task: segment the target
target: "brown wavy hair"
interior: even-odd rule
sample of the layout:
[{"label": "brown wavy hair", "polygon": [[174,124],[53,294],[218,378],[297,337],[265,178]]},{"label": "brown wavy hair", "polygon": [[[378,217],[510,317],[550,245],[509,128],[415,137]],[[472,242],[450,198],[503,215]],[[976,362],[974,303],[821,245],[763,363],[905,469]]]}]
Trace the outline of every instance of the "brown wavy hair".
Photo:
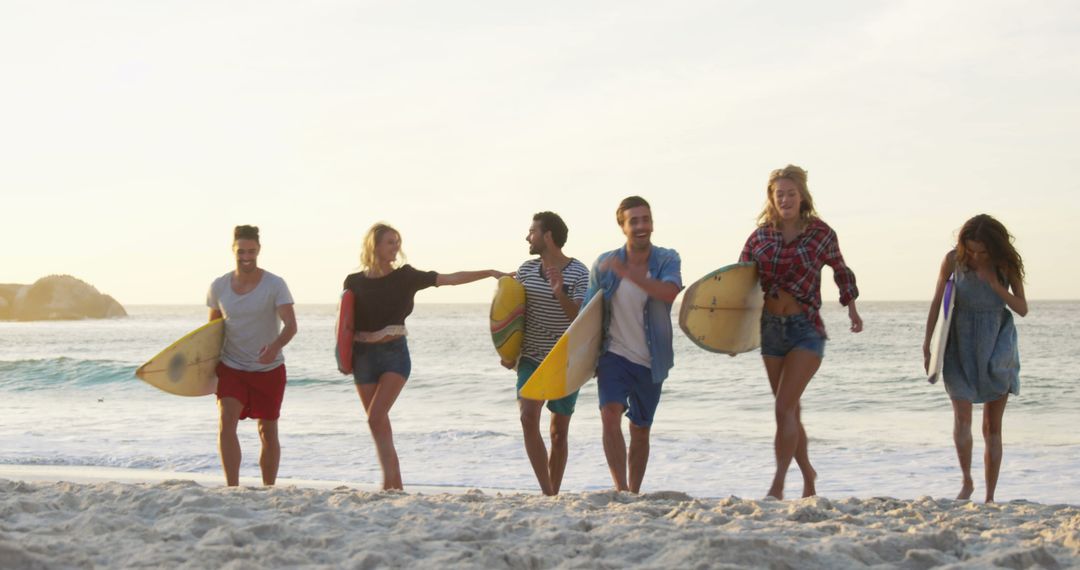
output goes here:
[{"label": "brown wavy hair", "polygon": [[968,240],[981,243],[985,246],[992,262],[1000,276],[1005,277],[1008,282],[1015,280],[1023,281],[1025,274],[1022,258],[1013,245],[1015,239],[1008,231],[1003,224],[988,214],[979,214],[966,221],[959,232],[958,241],[956,248],[956,263],[967,265],[969,255],[965,245]]},{"label": "brown wavy hair", "polygon": [[770,173],[766,190],[766,203],[764,208],[757,218],[758,227],[771,226],[777,226],[780,221],[780,213],[775,204],[774,197],[775,183],[781,179],[786,179],[796,184],[800,194],[800,219],[805,223],[818,217],[813,203],[813,199],[808,189],[808,172],[801,167],[789,164],[783,168],[774,170]]}]

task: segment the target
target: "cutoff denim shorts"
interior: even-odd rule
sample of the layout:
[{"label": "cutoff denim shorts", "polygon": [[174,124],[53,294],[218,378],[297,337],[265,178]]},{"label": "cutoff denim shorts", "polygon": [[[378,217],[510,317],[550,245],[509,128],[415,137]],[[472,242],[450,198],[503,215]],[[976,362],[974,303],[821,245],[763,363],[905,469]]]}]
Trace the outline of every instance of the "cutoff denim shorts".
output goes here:
[{"label": "cutoff denim shorts", "polygon": [[806,315],[801,313],[787,316],[776,315],[763,311],[761,319],[761,352],[762,356],[783,357],[793,350],[798,349],[810,351],[816,354],[819,358],[823,358],[826,340],[822,334],[815,328]]},{"label": "cutoff denim shorts", "polygon": [[378,382],[381,375],[388,372],[398,373],[407,380],[411,371],[411,360],[407,343],[405,336],[385,343],[364,343],[356,342],[353,346],[353,375],[355,384],[373,384]]}]

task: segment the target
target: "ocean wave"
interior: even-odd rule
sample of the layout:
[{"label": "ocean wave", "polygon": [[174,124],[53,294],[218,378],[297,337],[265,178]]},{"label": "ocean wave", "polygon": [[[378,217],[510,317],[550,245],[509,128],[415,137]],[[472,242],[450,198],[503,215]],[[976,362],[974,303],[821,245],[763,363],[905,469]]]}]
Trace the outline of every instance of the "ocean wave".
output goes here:
[{"label": "ocean wave", "polygon": [[[109,360],[90,360],[65,357],[43,359],[31,359],[12,361],[0,361],[0,390],[24,392],[56,389],[61,388],[74,389],[99,387],[112,384],[127,384],[136,381],[135,372],[137,367],[128,362]],[[291,387],[315,387],[340,384],[336,379],[318,378],[290,375],[288,382]]]},{"label": "ocean wave", "polygon": [[130,382],[134,377],[135,368],[130,363],[105,360],[87,360],[59,357],[59,358],[6,361],[0,361],[0,389],[15,391],[31,391],[55,389],[59,387],[71,388],[92,387],[115,383]]}]

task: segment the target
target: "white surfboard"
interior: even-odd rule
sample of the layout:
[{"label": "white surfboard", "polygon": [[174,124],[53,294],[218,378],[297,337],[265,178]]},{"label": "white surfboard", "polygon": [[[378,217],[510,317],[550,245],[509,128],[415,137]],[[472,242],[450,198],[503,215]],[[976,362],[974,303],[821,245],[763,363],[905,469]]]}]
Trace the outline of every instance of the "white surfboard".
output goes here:
[{"label": "white surfboard", "polygon": [[595,375],[596,368],[602,343],[603,292],[599,291],[579,313],[572,323],[521,389],[520,394],[521,398],[544,401],[562,398],[576,391]]},{"label": "white surfboard", "polygon": [[224,319],[216,319],[185,335],[138,368],[135,373],[138,378],[164,391],[181,396],[203,396],[215,393],[218,381],[215,369],[220,360],[221,352],[224,339]]},{"label": "white surfboard", "polygon": [[939,315],[931,339],[931,348],[929,365],[927,370],[929,383],[936,383],[941,376],[944,363],[944,357],[949,335],[951,330],[951,319],[954,313],[955,301],[955,274],[946,281]]},{"label": "white surfboard", "polygon": [[694,343],[706,350],[733,355],[750,351],[760,347],[760,320],[765,298],[760,289],[756,265],[752,262],[743,262],[726,266],[710,273],[692,284],[684,294],[679,317],[679,326]]}]

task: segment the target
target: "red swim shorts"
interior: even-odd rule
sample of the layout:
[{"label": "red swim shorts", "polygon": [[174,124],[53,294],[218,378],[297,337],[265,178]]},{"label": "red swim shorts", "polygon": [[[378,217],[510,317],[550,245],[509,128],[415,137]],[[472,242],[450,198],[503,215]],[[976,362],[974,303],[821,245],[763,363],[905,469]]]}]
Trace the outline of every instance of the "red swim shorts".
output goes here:
[{"label": "red swim shorts", "polygon": [[216,395],[219,400],[227,397],[237,399],[243,406],[240,419],[251,418],[269,420],[279,419],[286,383],[286,368],[284,364],[269,371],[258,372],[238,370],[230,367],[220,362],[216,369],[218,384]]}]

